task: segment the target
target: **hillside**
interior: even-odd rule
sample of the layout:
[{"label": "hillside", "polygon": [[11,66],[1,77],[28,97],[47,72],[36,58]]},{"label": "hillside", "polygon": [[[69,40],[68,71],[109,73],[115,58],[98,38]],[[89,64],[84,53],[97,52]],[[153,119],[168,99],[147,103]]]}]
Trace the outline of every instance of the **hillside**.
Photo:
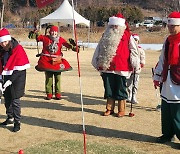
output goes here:
[{"label": "hillside", "polygon": [[[138,0],[74,0],[74,6],[76,11],[78,12],[87,19],[91,20],[93,24],[94,27],[98,21],[105,23],[109,17],[111,15],[116,12],[122,11],[123,14],[129,22],[134,23],[138,22],[136,21],[142,22],[144,17],[151,16],[156,16],[163,17],[168,15],[172,10],[176,10],[180,8],[180,1],[176,0],[171,1],[165,0],[142,0],[144,1]],[[5,8],[3,21],[3,25],[14,24],[15,26],[20,28],[30,26],[32,27],[34,21],[39,22],[39,19],[51,13],[59,7],[63,1],[64,0],[56,0],[51,4],[41,9],[37,9],[35,0],[7,0],[9,1],[4,1]],[[2,7],[2,3],[0,0],[0,7]],[[70,5],[72,1],[69,0]],[[137,12],[132,12],[135,11]]]},{"label": "hillside", "polygon": [[[180,1],[178,0],[171,0],[173,1],[165,0],[124,0],[75,0],[73,1],[74,3],[75,7],[80,8],[89,7],[87,6],[106,7],[118,7],[127,5],[131,5],[139,7],[143,9],[148,10],[164,13],[165,12],[169,12],[173,10],[179,10],[180,8]],[[9,1],[4,1],[7,7],[4,9],[9,10],[10,10],[13,12],[18,13],[22,7],[36,7],[36,0],[7,0]],[[58,7],[63,1],[64,0],[54,0],[54,2],[53,4],[48,6],[48,7],[52,7],[54,9]],[[0,7],[2,4],[2,2],[0,2]],[[70,4],[72,1],[70,0],[69,0]]]}]

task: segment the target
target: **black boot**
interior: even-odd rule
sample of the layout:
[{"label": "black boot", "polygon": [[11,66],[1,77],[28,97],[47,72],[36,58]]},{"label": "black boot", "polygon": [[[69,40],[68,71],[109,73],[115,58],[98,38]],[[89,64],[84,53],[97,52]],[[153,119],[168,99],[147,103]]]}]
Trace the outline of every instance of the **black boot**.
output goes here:
[{"label": "black boot", "polygon": [[1,126],[5,126],[9,125],[14,124],[14,122],[13,118],[7,118],[4,122],[0,123]]},{"label": "black boot", "polygon": [[13,132],[18,132],[20,129],[20,121],[16,121],[14,124]]},{"label": "black boot", "polygon": [[157,144],[158,143],[162,143],[171,142],[171,141],[173,137],[174,136],[169,137],[171,136],[167,136],[163,135],[159,137],[156,139]]}]

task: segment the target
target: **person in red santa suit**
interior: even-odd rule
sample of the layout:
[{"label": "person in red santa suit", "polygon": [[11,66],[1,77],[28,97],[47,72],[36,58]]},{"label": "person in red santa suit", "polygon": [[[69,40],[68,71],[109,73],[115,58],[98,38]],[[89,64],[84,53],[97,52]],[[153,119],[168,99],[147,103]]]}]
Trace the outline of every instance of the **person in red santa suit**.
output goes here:
[{"label": "person in red santa suit", "polygon": [[36,67],[36,70],[45,72],[45,90],[47,95],[46,99],[48,100],[52,99],[53,95],[53,77],[54,75],[55,83],[54,87],[55,89],[55,97],[57,100],[61,99],[61,91],[60,82],[61,72],[65,71],[72,70],[72,68],[66,59],[63,58],[63,54],[61,50],[62,46],[64,46],[68,48],[69,49],[73,49],[75,52],[76,50],[74,46],[73,46],[69,43],[63,38],[58,35],[58,31],[59,31],[57,26],[51,26],[50,30],[49,31],[49,35],[40,35],[36,38],[39,43],[39,41],[43,42],[43,47],[41,55],[40,53],[40,58]]},{"label": "person in red santa suit", "polygon": [[156,141],[159,143],[164,143],[170,141],[173,137],[175,134],[180,141],[180,12],[173,12],[169,14],[167,22],[167,26],[170,34],[167,38],[163,46],[163,48],[161,52],[157,66],[155,67],[154,74],[153,78],[155,87],[159,87],[161,84],[161,118],[162,132],[162,136],[158,137]]},{"label": "person in red santa suit", "polygon": [[118,111],[117,116],[122,118],[125,114],[126,102],[127,97],[128,99],[127,88],[127,82],[126,78],[129,77],[133,69],[139,68],[140,63],[138,59],[138,49],[137,45],[135,41],[132,37],[127,23],[122,14],[118,13],[118,14],[109,18],[109,20],[108,25],[97,46],[92,59],[92,64],[96,70],[97,69],[100,72],[103,80],[105,92],[104,97],[107,101],[106,106],[106,110],[103,115],[108,116],[114,113],[115,103],[116,99],[118,102]]},{"label": "person in red santa suit", "polygon": [[1,80],[0,85],[0,89],[1,93],[3,93],[4,97],[6,110],[7,118],[5,121],[0,124],[2,126],[6,126],[10,124],[14,124],[13,131],[14,132],[16,132],[20,130],[21,109],[20,102],[20,98],[24,95],[26,79],[26,69],[30,67],[29,61],[27,56],[26,53],[23,48],[17,41],[17,40],[11,37],[8,30],[6,29],[1,29],[0,32],[0,80]]}]

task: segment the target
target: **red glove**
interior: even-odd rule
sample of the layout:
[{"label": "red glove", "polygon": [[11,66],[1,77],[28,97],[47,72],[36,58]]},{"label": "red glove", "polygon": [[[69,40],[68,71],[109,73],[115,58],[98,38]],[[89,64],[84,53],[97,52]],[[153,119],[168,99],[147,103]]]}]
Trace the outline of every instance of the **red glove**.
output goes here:
[{"label": "red glove", "polygon": [[155,80],[153,81],[155,89],[157,89],[157,87],[160,87],[160,82]]}]

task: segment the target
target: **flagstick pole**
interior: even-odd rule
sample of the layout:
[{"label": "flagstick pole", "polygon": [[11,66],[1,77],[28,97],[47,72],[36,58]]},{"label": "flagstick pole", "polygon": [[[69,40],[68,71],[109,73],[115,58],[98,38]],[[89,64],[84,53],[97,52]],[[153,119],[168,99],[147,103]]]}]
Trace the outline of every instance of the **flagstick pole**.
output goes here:
[{"label": "flagstick pole", "polygon": [[84,117],[84,109],[83,100],[82,91],[81,78],[80,69],[79,56],[78,45],[77,36],[76,27],[74,15],[74,4],[73,0],[72,1],[72,5],[73,19],[73,24],[74,34],[76,46],[77,59],[78,67],[79,82],[80,90],[81,102],[82,116],[83,131],[84,143],[84,154],[86,154],[86,135]]}]

